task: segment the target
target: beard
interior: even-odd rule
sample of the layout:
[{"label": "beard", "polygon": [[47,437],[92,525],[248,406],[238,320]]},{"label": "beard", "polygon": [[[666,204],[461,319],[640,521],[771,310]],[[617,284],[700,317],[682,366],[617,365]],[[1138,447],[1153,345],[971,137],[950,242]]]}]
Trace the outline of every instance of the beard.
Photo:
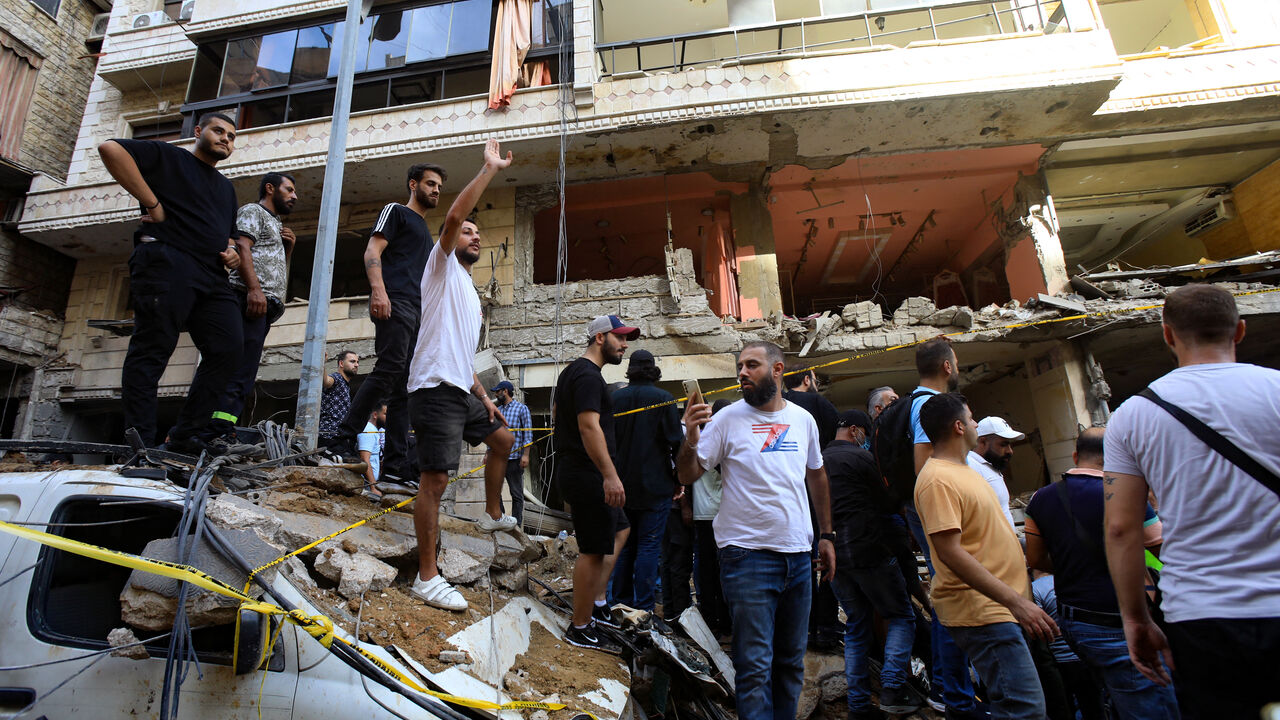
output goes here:
[{"label": "beard", "polygon": [[753,385],[750,387],[741,386],[741,391],[744,399],[750,406],[759,408],[768,403],[777,395],[777,384],[774,382],[769,382],[761,385]]},{"label": "beard", "polygon": [[615,348],[611,349],[606,347],[603,357],[606,362],[612,365],[621,365],[625,351],[619,348]]},{"label": "beard", "polygon": [[277,215],[281,217],[289,215],[292,209],[293,201],[288,200],[282,192],[277,192],[273,197],[273,206]]},{"label": "beard", "polygon": [[439,195],[433,196],[429,193],[420,185],[415,190],[415,198],[420,205],[429,209],[434,209],[438,205]]},{"label": "beard", "polygon": [[455,255],[462,264],[468,267],[472,266],[480,259],[480,252],[471,252],[470,247],[458,247],[455,251]]},{"label": "beard", "polygon": [[954,392],[958,389],[959,381],[958,373],[957,375],[952,375],[948,378],[947,383],[947,387],[949,392]]},{"label": "beard", "polygon": [[983,458],[997,471],[1003,473],[1008,467],[1010,460],[1008,456],[999,455],[989,449],[987,452],[983,454]]}]

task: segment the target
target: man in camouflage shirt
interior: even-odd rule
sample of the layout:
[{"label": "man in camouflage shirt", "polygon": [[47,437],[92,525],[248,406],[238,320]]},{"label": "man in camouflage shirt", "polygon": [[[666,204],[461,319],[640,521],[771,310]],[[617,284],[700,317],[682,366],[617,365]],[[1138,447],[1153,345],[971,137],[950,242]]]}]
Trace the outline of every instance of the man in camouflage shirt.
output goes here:
[{"label": "man in camouflage shirt", "polygon": [[282,224],[282,218],[290,213],[297,199],[293,178],[286,174],[271,172],[261,178],[258,201],[239,207],[236,219],[237,238],[236,247],[241,259],[240,267],[230,275],[230,284],[236,292],[242,313],[243,329],[243,347],[238,365],[216,406],[211,423],[211,436],[230,436],[244,407],[245,401],[255,382],[266,335],[272,323],[283,314],[287,279],[287,263],[296,239],[292,230]]}]

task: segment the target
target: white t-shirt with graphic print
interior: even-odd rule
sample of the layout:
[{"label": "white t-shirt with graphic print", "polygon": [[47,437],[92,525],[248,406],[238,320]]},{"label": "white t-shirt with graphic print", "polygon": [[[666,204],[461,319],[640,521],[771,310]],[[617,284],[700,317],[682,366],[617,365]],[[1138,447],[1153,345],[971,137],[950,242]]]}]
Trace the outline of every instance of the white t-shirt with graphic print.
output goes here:
[{"label": "white t-shirt with graphic print", "polygon": [[823,467],[816,423],[807,411],[788,401],[782,410],[771,413],[760,411],[741,399],[715,414],[702,431],[698,446],[698,459],[704,469],[720,466],[723,489],[722,501],[713,526],[718,547],[734,546],[782,552],[811,552],[814,539],[806,483],[807,470]]}]

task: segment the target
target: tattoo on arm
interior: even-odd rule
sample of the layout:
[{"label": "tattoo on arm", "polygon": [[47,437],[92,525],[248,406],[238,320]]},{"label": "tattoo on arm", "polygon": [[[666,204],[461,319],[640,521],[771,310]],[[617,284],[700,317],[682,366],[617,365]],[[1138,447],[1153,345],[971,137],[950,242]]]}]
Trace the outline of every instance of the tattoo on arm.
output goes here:
[{"label": "tattoo on arm", "polygon": [[1114,496],[1114,491],[1107,491],[1104,496],[1104,502],[1109,502]]},{"label": "tattoo on arm", "polygon": [[365,261],[365,267],[368,268],[381,267],[381,263],[379,259],[369,259]]},{"label": "tattoo on arm", "polygon": [[1106,475],[1104,478],[1104,483],[1109,486],[1114,484],[1115,480],[1116,480],[1115,476],[1110,475]]}]

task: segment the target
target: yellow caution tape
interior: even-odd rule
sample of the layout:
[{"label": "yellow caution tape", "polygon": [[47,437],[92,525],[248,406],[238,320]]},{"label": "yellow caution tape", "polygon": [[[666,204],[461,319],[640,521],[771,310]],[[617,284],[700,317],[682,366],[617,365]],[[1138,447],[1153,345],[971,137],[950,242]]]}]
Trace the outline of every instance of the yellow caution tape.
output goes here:
[{"label": "yellow caution tape", "polygon": [[[246,594],[196,568],[186,565],[143,557],[94,545],[0,521],[0,530],[62,551],[192,584],[203,589],[239,600],[241,609],[257,612],[270,617],[281,617],[308,633],[327,649],[336,641],[346,644],[383,671],[411,689],[456,705],[489,710],[539,709],[553,711],[568,709],[566,704],[535,701],[517,701],[499,703],[429,690],[377,656],[336,635],[333,621],[323,615],[310,615],[299,609],[288,611],[271,603],[253,599]],[[598,720],[594,714],[583,712],[594,719]]]}]

